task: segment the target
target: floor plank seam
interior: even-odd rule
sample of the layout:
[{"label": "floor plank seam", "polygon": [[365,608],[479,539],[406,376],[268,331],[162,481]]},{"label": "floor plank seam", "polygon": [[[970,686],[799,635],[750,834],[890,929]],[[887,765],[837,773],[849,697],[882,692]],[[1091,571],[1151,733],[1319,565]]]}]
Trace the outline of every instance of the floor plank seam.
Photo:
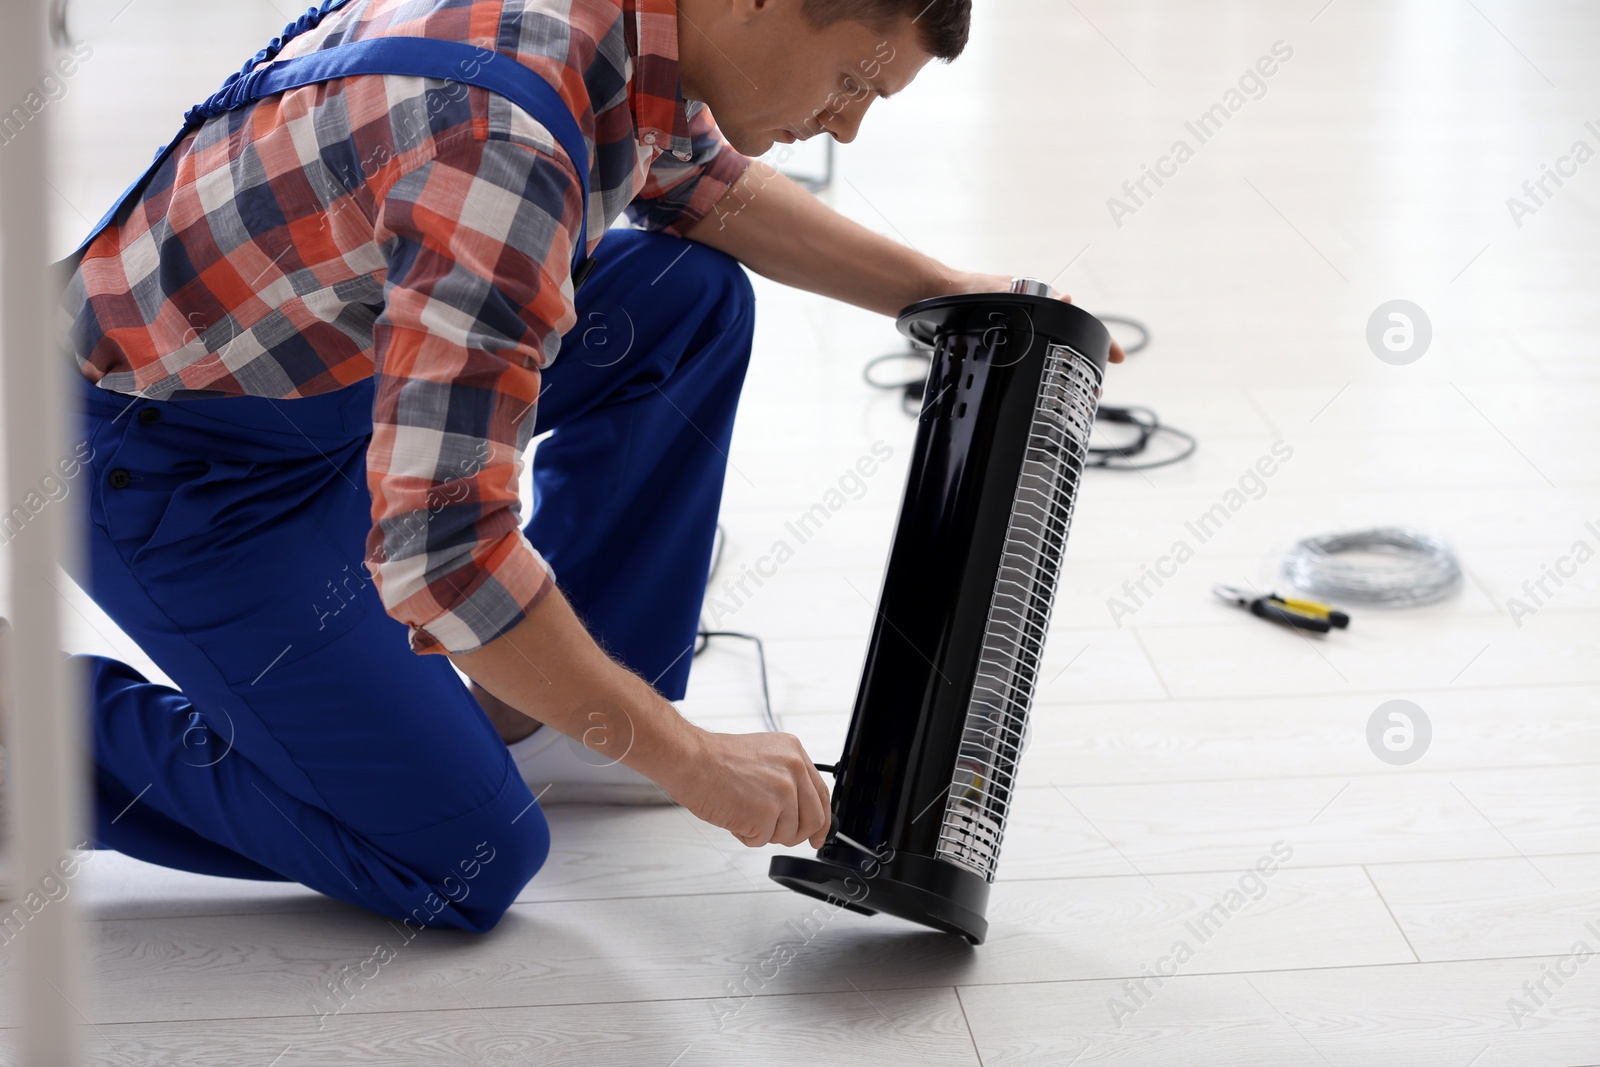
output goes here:
[{"label": "floor plank seam", "polygon": [[[1189,971],[1170,977],[1169,982],[1224,977],[1327,973],[1379,969],[1451,967],[1477,963],[1525,962],[1535,964],[1567,959],[1570,954],[1477,957],[1443,960],[1357,963],[1309,967]],[[507,1012],[629,1005],[715,1003],[724,998],[717,996],[701,996],[587,1001],[553,1001],[527,1004],[456,1007],[411,1007],[393,1010],[350,1010],[342,1013],[343,1018],[393,1015],[414,1016],[423,1013]],[[827,988],[794,992],[751,992],[750,997],[764,999],[840,996],[863,992],[935,992],[950,987],[946,985],[854,984],[839,989]],[[176,1025],[238,1021],[271,1021],[308,1017],[306,1012],[240,1016],[215,1016],[95,1021],[96,1026]],[[1071,985],[1124,982],[1145,977],[1141,972],[1131,972],[1075,978],[961,982],[960,988],[975,989],[1014,986]],[[17,1027],[0,1027],[1,1032]]]},{"label": "floor plank seam", "polygon": [[1395,928],[1407,945],[1417,963],[1422,963],[1420,956],[1401,923],[1395,915],[1392,908],[1380,889],[1367,866],[1363,864],[1361,869],[1378,898],[1383,905]]},{"label": "floor plank seam", "polygon": [[[1119,628],[1113,625],[1096,627],[1066,627],[1079,632],[1116,633],[1124,629],[1133,634],[1138,630],[1224,629],[1245,633],[1255,629],[1244,619],[1220,618],[1216,620],[1172,621],[1152,621]],[[1446,623],[1460,620],[1479,622],[1506,619],[1505,613],[1498,611],[1487,611],[1480,608],[1463,608],[1438,617],[1437,622]],[[1539,609],[1539,613],[1560,614],[1569,617],[1600,615],[1600,609],[1575,605],[1566,606],[1555,601]],[[1509,622],[1504,622],[1505,636],[1514,636],[1518,630]],[[1377,617],[1384,617],[1382,609],[1372,609]],[[1544,684],[1582,684],[1570,682]],[[1516,683],[1501,683],[1508,686]]]},{"label": "floor plank seam", "polygon": [[1169,703],[1175,700],[1172,691],[1140,635],[1138,626],[1129,626],[1129,631],[1140,650],[1156,679],[1161,686]]},{"label": "floor plank seam", "polygon": [[[1411,767],[1401,770],[1390,768],[1371,771],[1355,771],[1337,774],[1320,773],[1192,779],[1170,779],[1130,782],[1089,782],[1068,784],[1062,788],[1079,789],[1133,788],[1148,786],[1298,781],[1303,782],[1340,780],[1354,778],[1372,779],[1381,778],[1405,779],[1441,775],[1456,775],[1495,772],[1547,771],[1551,770],[1600,768],[1600,762],[1585,761],[1574,763],[1518,765],[1497,765],[1430,768]],[[1047,790],[1057,788],[1053,783],[1040,785],[1032,784],[1017,786],[1018,791]]]},{"label": "floor plank seam", "polygon": [[958,986],[951,986],[961,1012],[963,1023],[970,1041],[979,1067],[985,1067],[981,1051],[978,1046],[973,1028]]},{"label": "floor plank seam", "polygon": [[[380,1018],[386,1016],[408,1017],[423,1014],[509,1012],[611,1007],[622,1005],[716,1004],[727,998],[725,994],[719,996],[639,998],[620,1000],[560,1001],[510,1005],[473,1006],[469,1001],[466,1006],[408,1007],[401,1009],[348,1010],[339,1013],[340,1018]],[[300,1012],[281,1014],[179,1017],[108,1021],[100,1020],[93,1025],[104,1027],[203,1024],[226,1022],[272,1022],[312,1016]],[[799,992],[751,992],[750,997],[775,1000],[798,998],[851,996],[867,992],[935,992],[953,987],[946,985],[882,986],[868,985],[859,987],[849,986],[843,989],[823,989]],[[17,1026],[0,1026],[0,1033],[15,1031]]]},{"label": "floor plank seam", "polygon": [[[285,911],[271,910],[185,913],[176,915],[84,916],[85,923],[120,923],[188,920],[335,914],[345,907],[333,901],[327,906],[307,906]],[[782,890],[701,890],[608,896],[566,897],[513,903],[518,908],[544,905],[621,902],[647,900],[778,895]],[[1398,860],[1373,860],[1332,863],[1296,863],[1295,870],[1336,870],[1370,866],[1404,866],[1458,863],[1488,863],[1517,859],[1516,854],[1487,856],[1456,856]],[[995,884],[1030,884],[1046,882],[1075,882],[1139,877],[1135,874],[1101,873],[998,877]],[[1188,877],[1237,873],[1234,864],[1205,867],[1149,872],[1151,877]],[[1545,859],[1600,858],[1600,852],[1588,851],[1544,852],[1523,850],[1525,856]]]},{"label": "floor plank seam", "polygon": [[[1457,863],[1499,862],[1520,859],[1519,854],[1512,853],[1507,855],[1446,857],[1414,860],[1379,860],[1318,863],[1295,863],[1294,869],[1324,871],[1349,870],[1365,866],[1400,866]],[[1140,877],[1139,871],[1131,874],[1115,873],[997,877],[995,884],[1032,884],[1054,882],[1079,882],[1118,879],[1131,879]],[[1220,865],[1214,868],[1189,868],[1173,871],[1143,871],[1148,878],[1163,877],[1194,877],[1237,874],[1237,865]],[[1524,853],[1520,855],[1540,858],[1571,858],[1600,857],[1600,853],[1590,852],[1544,853]]]},{"label": "floor plank seam", "polygon": [[[1590,689],[1600,686],[1600,678],[1592,679],[1530,682],[1478,683],[1466,686],[1436,685],[1409,685],[1367,689],[1342,687],[1336,694],[1320,689],[1176,697],[1166,703],[1149,698],[1073,700],[1053,698],[1036,701],[1036,708],[1073,708],[1092,707],[1119,708],[1132,705],[1191,704],[1214,704],[1311,699],[1349,699],[1357,697],[1389,697],[1396,689],[1415,694],[1480,692],[1485,693],[1538,691],[1550,689]],[[1140,624],[1145,629],[1215,629],[1212,625],[1196,622],[1177,624]],[[839,640],[835,638],[768,638],[768,646],[828,640]],[[1111,636],[1121,631],[1114,630],[1063,629],[1063,633]],[[846,713],[824,712],[803,712],[790,714],[828,715]],[[1477,618],[1490,619],[1498,616],[1485,614]]]}]

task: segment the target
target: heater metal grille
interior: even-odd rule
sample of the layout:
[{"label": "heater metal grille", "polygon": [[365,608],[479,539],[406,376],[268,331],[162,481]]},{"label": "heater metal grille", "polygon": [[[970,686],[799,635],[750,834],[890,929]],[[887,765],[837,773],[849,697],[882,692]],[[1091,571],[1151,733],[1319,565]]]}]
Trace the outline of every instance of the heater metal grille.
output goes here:
[{"label": "heater metal grille", "polygon": [[937,856],[993,881],[1064,550],[1100,394],[1102,373],[1093,362],[1064,345],[1049,346],[982,643],[982,649],[936,851]]}]

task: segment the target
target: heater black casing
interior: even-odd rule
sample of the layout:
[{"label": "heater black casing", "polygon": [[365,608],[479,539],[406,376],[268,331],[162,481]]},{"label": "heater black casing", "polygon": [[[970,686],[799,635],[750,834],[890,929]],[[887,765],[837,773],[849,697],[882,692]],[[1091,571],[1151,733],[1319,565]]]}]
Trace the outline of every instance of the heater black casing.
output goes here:
[{"label": "heater black casing", "polygon": [[844,753],[837,765],[830,835],[815,857],[775,856],[768,875],[789,888],[866,914],[887,913],[962,936],[975,945],[985,940],[990,879],[937,855],[945,809],[968,718],[986,627],[1049,352],[1092,364],[1093,401],[1097,401],[1111,341],[1100,321],[1064,301],[1019,294],[983,294],[936,298],[908,306],[897,320],[900,331],[934,349],[912,460]]}]

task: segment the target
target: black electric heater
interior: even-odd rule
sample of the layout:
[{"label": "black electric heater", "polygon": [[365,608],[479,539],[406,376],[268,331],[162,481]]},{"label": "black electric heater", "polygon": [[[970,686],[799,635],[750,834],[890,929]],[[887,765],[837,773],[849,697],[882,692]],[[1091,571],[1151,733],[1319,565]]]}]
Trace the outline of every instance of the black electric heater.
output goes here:
[{"label": "black electric heater", "polygon": [[1012,292],[933,298],[905,308],[896,323],[901,331],[933,351],[909,473],[844,753],[836,766],[830,835],[815,857],[775,856],[768,875],[780,884],[864,914],[888,913],[980,943],[987,934],[986,905],[998,860],[1051,610],[1109,353],[1110,335],[1094,316],[1055,298],[1041,282],[1019,278]]}]

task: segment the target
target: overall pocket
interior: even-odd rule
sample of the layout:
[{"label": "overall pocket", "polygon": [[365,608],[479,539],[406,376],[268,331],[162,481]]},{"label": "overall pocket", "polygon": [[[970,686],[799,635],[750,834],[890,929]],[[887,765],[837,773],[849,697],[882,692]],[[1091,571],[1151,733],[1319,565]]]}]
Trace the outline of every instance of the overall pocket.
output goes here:
[{"label": "overall pocket", "polygon": [[136,581],[185,637],[207,654],[229,683],[250,683],[268,669],[280,671],[358,625],[369,611],[383,609],[363,564],[369,497],[364,486],[364,438],[328,452],[292,461],[255,462],[232,447],[227,453],[209,452],[190,429],[168,425],[156,434],[136,425],[105,460],[100,486],[107,534]]}]

